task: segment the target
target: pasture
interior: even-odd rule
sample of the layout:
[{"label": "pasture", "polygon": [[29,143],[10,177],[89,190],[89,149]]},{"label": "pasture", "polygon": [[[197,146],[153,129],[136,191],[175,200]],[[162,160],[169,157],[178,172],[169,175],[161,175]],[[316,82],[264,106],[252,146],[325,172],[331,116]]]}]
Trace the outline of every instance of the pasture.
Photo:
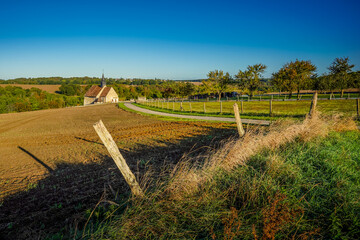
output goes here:
[{"label": "pasture", "polygon": [[[192,114],[196,115],[200,114],[204,114],[204,103],[205,105],[205,114],[210,116],[219,115],[221,111],[223,116],[228,116],[233,115],[233,105],[236,101],[210,102],[173,102],[151,101],[153,102],[141,103],[142,106],[160,110],[185,114]],[[309,100],[303,100],[299,101],[272,101],[272,117],[287,117],[302,118],[309,112],[311,101]],[[327,115],[338,114],[346,116],[356,116],[356,99],[343,99],[341,100],[319,100],[317,106],[318,110]],[[270,101],[242,101],[242,112],[241,109],[241,100],[238,103],[242,118],[270,118]]]}]

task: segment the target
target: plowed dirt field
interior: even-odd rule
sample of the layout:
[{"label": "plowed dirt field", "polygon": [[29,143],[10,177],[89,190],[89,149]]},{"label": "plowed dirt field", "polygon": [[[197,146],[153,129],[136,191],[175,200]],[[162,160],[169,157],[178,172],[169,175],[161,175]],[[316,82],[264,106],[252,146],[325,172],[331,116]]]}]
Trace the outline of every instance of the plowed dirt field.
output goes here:
[{"label": "plowed dirt field", "polygon": [[114,105],[103,105],[97,106],[46,110],[22,113],[0,114],[0,239],[43,239],[48,233],[63,231],[68,232],[84,223],[83,214],[87,209],[92,209],[101,197],[113,200],[125,198],[129,195],[129,189],[92,126],[97,121],[101,119],[115,140],[133,172],[141,182],[145,172],[151,169],[157,177],[163,176],[166,168],[168,170],[181,159],[184,153],[196,154],[209,148],[218,147],[220,140],[236,135],[235,125],[231,123],[185,122],[162,121],[121,110]]},{"label": "plowed dirt field", "polygon": [[0,87],[6,88],[4,87],[9,86],[15,86],[20,87],[24,89],[38,88],[44,91],[46,91],[50,93],[56,93],[57,90],[58,92],[61,85],[41,85],[23,84],[0,84]]}]

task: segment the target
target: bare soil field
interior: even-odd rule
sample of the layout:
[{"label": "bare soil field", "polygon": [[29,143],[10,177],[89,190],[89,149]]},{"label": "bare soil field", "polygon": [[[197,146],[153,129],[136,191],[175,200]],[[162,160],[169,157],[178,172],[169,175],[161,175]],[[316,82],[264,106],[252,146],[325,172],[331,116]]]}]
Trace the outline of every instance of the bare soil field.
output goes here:
[{"label": "bare soil field", "polygon": [[68,231],[82,225],[87,220],[83,218],[85,210],[93,208],[101,197],[114,200],[128,197],[130,191],[115,164],[104,147],[92,126],[95,122],[101,119],[110,132],[133,172],[141,183],[145,171],[152,169],[156,176],[160,177],[183,157],[184,153],[196,154],[207,149],[217,147],[221,139],[225,139],[236,135],[235,125],[231,123],[185,122],[164,121],[124,111],[112,104],[98,106],[45,110],[31,112],[4,114],[0,116],[0,239],[41,239],[51,232]]},{"label": "bare soil field", "polygon": [[55,93],[57,90],[58,92],[61,85],[41,85],[23,84],[0,84],[0,87],[13,86],[21,87],[21,88],[25,89],[38,88],[44,91],[51,93]]}]

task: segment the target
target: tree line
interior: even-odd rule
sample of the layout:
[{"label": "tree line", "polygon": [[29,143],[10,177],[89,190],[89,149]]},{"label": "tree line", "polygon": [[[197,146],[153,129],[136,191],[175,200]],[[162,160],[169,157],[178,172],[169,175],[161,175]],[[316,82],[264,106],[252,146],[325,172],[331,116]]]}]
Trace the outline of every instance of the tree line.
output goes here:
[{"label": "tree line", "polygon": [[[246,69],[238,71],[236,75],[232,76],[227,72],[225,73],[221,70],[210,71],[207,75],[207,79],[203,80],[201,85],[195,85],[189,82],[179,81],[149,80],[145,80],[137,79],[136,85],[129,85],[128,82],[122,83],[114,82],[107,85],[113,87],[121,100],[135,99],[141,96],[148,99],[157,98],[184,98],[198,95],[207,96],[217,96],[219,100],[224,93],[229,92],[238,92],[249,95],[252,99],[255,93],[272,91],[281,92],[288,92],[290,99],[295,92],[299,100],[301,90],[310,90],[331,91],[340,90],[343,98],[344,89],[349,88],[360,88],[359,72],[352,72],[354,65],[349,63],[349,58],[344,57],[335,59],[328,68],[329,72],[320,76],[316,74],[317,67],[311,61],[300,60],[292,61],[283,65],[283,67],[273,74],[271,78],[267,80],[263,78],[263,74],[268,67],[262,64],[249,65]],[[76,95],[82,97],[91,85],[84,87],[80,87],[80,85],[63,83],[60,89],[60,93],[70,96]]]},{"label": "tree line", "polygon": [[0,113],[20,112],[37,110],[55,108],[60,108],[64,107],[71,106],[83,105],[83,97],[69,96],[62,95],[56,94],[52,94],[37,88],[25,89],[20,87],[10,86],[0,87]]},{"label": "tree line", "polygon": [[[344,89],[349,88],[360,88],[360,71],[352,72],[354,65],[349,63],[349,57],[345,57],[343,58],[336,58],[328,68],[329,72],[319,76],[316,73],[317,67],[309,61],[301,60],[292,61],[283,65],[283,67],[273,74],[270,80],[270,87],[267,85],[267,89],[272,91],[277,90],[280,92],[289,92],[289,99],[295,91],[297,94],[297,98],[300,99],[300,90],[315,90],[328,91],[332,92],[337,89],[341,91],[341,97],[343,97]],[[251,99],[255,92],[265,85],[261,81],[263,74],[267,67],[267,66],[263,64],[257,64],[253,65],[249,65],[245,70],[241,70],[233,77],[228,73],[220,70],[210,71],[207,76],[208,78],[202,82],[208,94],[215,93],[220,101],[220,99],[222,94],[228,91],[233,86],[237,86],[241,91],[247,93]]]}]

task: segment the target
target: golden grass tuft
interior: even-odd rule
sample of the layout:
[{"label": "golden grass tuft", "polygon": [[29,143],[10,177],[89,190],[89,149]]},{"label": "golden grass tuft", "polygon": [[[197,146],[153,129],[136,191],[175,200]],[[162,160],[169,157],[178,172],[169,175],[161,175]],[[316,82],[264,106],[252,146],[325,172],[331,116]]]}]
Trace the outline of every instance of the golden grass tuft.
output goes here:
[{"label": "golden grass tuft", "polygon": [[306,142],[316,137],[325,137],[330,130],[352,130],[357,129],[355,122],[349,118],[329,117],[324,118],[320,113],[316,112],[306,118],[303,122],[286,121],[274,123],[270,131],[259,131],[247,132],[244,137],[236,141],[231,141],[226,144],[218,151],[209,155],[204,163],[202,167],[194,166],[185,162],[181,163],[174,171],[170,182],[166,190],[175,199],[180,199],[185,195],[193,193],[198,190],[200,186],[204,183],[211,181],[213,175],[217,170],[221,169],[226,171],[230,171],[240,165],[245,165],[247,160],[252,156],[266,149],[272,150],[278,148],[282,145],[298,140]]}]

